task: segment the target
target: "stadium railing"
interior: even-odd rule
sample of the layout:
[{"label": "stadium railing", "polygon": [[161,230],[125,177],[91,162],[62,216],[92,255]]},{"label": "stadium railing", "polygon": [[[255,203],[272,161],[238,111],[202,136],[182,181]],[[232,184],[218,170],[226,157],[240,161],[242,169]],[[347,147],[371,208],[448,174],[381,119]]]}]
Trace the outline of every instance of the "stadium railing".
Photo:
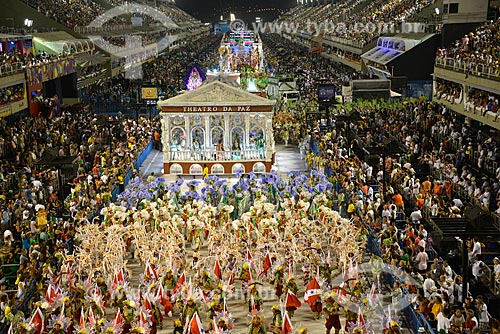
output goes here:
[{"label": "stadium railing", "polygon": [[498,68],[484,64],[477,63],[467,60],[456,60],[452,58],[443,57],[436,58],[435,66],[459,72],[466,73],[476,76],[480,77],[484,77],[490,79],[500,81],[500,67]]},{"label": "stadium railing", "polygon": [[23,72],[25,68],[25,64],[21,62],[14,62],[16,63],[8,64],[4,64],[0,65],[0,77],[3,77]]}]

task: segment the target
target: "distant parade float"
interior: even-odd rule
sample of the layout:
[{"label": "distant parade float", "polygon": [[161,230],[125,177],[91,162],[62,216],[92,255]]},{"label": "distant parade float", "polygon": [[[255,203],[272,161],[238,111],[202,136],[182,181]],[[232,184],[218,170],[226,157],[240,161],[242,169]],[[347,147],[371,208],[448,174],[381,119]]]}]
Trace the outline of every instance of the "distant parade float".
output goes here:
[{"label": "distant parade float", "polygon": [[[268,78],[260,74],[263,67],[263,57],[262,44],[258,35],[252,32],[243,31],[224,35],[219,50],[219,70],[208,70],[206,74],[196,66],[192,66],[185,80],[187,91],[171,99],[159,102],[158,106],[161,110],[162,136],[164,151],[164,174],[203,176],[207,174],[221,175],[254,172],[261,173],[270,172],[275,160],[275,149],[272,120],[275,101],[258,95]],[[242,79],[240,83],[240,72]]]},{"label": "distant parade float", "polygon": [[193,91],[182,94],[168,100],[158,102],[161,109],[162,134],[164,161],[164,173],[182,175],[203,175],[206,167],[209,174],[219,175],[254,172],[263,173],[270,172],[275,159],[275,150],[272,121],[274,101],[261,97],[220,81],[214,81],[206,84]]}]

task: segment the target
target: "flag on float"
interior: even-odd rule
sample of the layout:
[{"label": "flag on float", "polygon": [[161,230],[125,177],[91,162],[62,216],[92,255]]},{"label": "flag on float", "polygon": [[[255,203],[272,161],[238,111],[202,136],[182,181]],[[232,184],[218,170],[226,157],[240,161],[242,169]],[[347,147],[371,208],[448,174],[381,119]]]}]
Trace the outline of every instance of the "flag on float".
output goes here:
[{"label": "flag on float", "polygon": [[101,291],[100,290],[98,286],[96,285],[94,289],[94,295],[96,298],[97,299],[102,299]]},{"label": "flag on float", "polygon": [[205,304],[208,304],[210,301],[209,294],[203,291],[203,289],[199,288],[198,289],[200,297]]},{"label": "flag on float", "polygon": [[350,259],[346,269],[345,268],[344,277],[344,282],[346,282],[351,279],[358,279],[358,275],[357,264],[356,266],[353,262],[353,259]]},{"label": "flag on float", "polygon": [[321,291],[320,286],[316,278],[312,278],[314,279],[307,285],[306,290],[304,296],[304,300],[309,306],[313,306],[315,302],[319,297],[321,295]]},{"label": "flag on float", "polygon": [[251,295],[251,314],[253,315],[257,314],[257,308],[255,303],[255,299],[253,295]]},{"label": "flag on float", "polygon": [[65,305],[63,304],[60,312],[59,319],[62,319],[65,315]]},{"label": "flag on float", "polygon": [[123,317],[122,317],[120,309],[118,309],[114,318],[112,322],[113,327],[117,327],[116,326],[123,323]]},{"label": "flag on float", "polygon": [[192,334],[200,334],[204,332],[201,321],[198,315],[198,312],[195,312],[193,316],[190,321],[189,326],[189,333]]},{"label": "flag on float", "polygon": [[173,293],[175,293],[181,289],[184,285],[186,281],[185,272],[183,272],[183,273],[177,282],[177,283],[173,290]]},{"label": "flag on float", "polygon": [[149,298],[149,296],[146,296],[145,300],[144,298],[144,307],[145,309],[150,311],[152,315],[153,313],[153,307],[151,302]]},{"label": "flag on float", "polygon": [[139,315],[139,323],[142,328],[144,328],[148,326],[149,324],[146,313],[143,311],[141,311]]},{"label": "flag on float", "polygon": [[230,286],[234,284],[234,273],[231,272],[229,277],[228,280],[228,286]]},{"label": "flag on float", "polygon": [[338,288],[337,289],[337,301],[339,304],[343,304],[347,302],[348,298],[347,299],[347,294],[345,288],[345,282],[342,282]]},{"label": "flag on float", "polygon": [[85,320],[84,309],[82,305],[80,319],[79,324],[80,328],[84,328],[85,326]]},{"label": "flag on float", "polygon": [[253,279],[251,270],[249,270],[248,273],[248,277],[247,281],[250,285],[253,281]]},{"label": "flag on float", "polygon": [[292,332],[293,331],[293,327],[290,319],[287,312],[285,312],[283,317],[282,332],[283,334],[287,334]]},{"label": "flag on float", "polygon": [[67,264],[66,267],[65,274],[67,275],[67,279],[69,279],[69,275],[70,277],[72,273],[70,264]]},{"label": "flag on float", "polygon": [[219,329],[215,320],[215,316],[213,319],[213,328],[214,334],[222,334],[221,330]]},{"label": "flag on float", "polygon": [[[360,328],[365,328],[365,321],[364,316],[360,308],[358,316],[358,324],[362,327]],[[366,332],[365,330],[364,332]]]},{"label": "flag on float", "polygon": [[272,263],[271,258],[269,253],[268,251],[264,260],[263,269],[261,275],[262,276],[268,275],[267,274],[268,270],[272,267]]},{"label": "flag on float", "polygon": [[35,333],[40,334],[44,331],[45,326],[44,325],[44,317],[39,307],[37,307],[30,320],[29,324],[33,329]]},{"label": "flag on float", "polygon": [[57,292],[52,285],[53,284],[49,284],[46,291],[45,298],[51,306],[54,306],[54,304],[57,298]]},{"label": "flag on float", "polygon": [[222,279],[222,274],[220,265],[218,257],[215,262],[214,269],[214,274],[219,280]]},{"label": "flag on float", "polygon": [[157,280],[158,278],[158,276],[155,269],[153,268],[149,262],[146,265],[144,276],[148,276],[154,280]]},{"label": "flag on float", "polygon": [[253,258],[253,257],[249,249],[247,249],[247,260],[255,271],[257,272],[258,271],[254,261]]},{"label": "flag on float", "polygon": [[376,289],[375,282],[373,282],[372,287],[371,287],[368,299],[369,302],[372,307],[376,306],[378,302],[378,298],[376,293]]},{"label": "flag on float", "polygon": [[111,290],[115,290],[119,285],[123,285],[125,281],[124,272],[123,274],[123,269],[121,269],[117,272],[115,272],[112,285]]},{"label": "flag on float", "polygon": [[289,290],[288,289],[285,305],[285,307],[294,307],[298,308],[302,305],[300,301],[294,293]]},{"label": "flag on float", "polygon": [[92,307],[89,307],[88,314],[88,322],[91,328],[93,328],[95,326],[96,322]]},{"label": "flag on float", "polygon": [[161,303],[159,304],[163,304],[163,302],[166,296],[162,285],[160,283],[157,292],[155,296],[155,300],[159,302]]}]

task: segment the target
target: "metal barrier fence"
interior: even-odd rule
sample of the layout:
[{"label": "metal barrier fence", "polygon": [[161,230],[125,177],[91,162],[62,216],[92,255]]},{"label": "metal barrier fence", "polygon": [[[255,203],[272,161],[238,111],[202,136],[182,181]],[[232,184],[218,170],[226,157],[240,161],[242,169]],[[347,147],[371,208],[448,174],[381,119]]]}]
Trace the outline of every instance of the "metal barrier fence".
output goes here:
[{"label": "metal barrier fence", "polygon": [[3,77],[23,72],[25,68],[25,64],[21,62],[14,62],[16,63],[8,64],[4,64],[0,65],[0,77]]},{"label": "metal barrier fence", "polygon": [[477,63],[467,60],[456,60],[452,58],[445,57],[441,58],[436,58],[435,66],[460,72],[464,73],[468,73],[475,76],[484,77],[494,80],[500,80],[500,68],[493,67],[485,64]]},{"label": "metal barrier fence", "polygon": [[94,33],[99,32],[104,32],[121,31],[135,28],[131,25],[127,24],[119,24],[118,25],[114,25],[92,26],[77,26],[73,28],[74,31],[80,34]]}]

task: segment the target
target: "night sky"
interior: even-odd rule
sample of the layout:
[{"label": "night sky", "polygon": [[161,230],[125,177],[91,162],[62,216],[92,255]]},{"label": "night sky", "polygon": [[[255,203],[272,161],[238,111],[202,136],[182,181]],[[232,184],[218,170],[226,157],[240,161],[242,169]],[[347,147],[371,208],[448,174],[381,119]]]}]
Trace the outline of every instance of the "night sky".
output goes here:
[{"label": "night sky", "polygon": [[260,17],[266,21],[270,21],[279,16],[282,12],[297,4],[296,0],[209,0],[176,0],[176,5],[204,22],[214,23],[219,21],[221,14],[225,19],[229,18],[229,13],[234,13],[236,17],[247,22],[253,22],[256,17]]}]

